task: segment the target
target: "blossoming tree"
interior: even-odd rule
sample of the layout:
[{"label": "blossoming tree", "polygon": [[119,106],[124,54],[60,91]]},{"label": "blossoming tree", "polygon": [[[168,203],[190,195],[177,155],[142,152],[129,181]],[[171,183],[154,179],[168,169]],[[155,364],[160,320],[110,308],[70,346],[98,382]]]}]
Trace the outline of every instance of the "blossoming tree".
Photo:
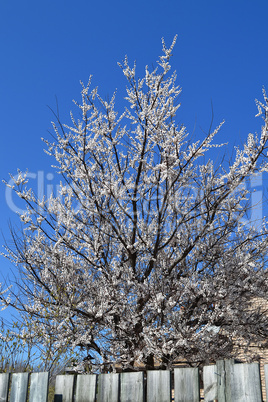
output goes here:
[{"label": "blossoming tree", "polygon": [[[267,316],[258,310],[252,310],[251,302],[254,297],[268,298],[268,284],[265,272],[267,249],[267,233],[264,221],[260,230],[242,223],[250,194],[242,184],[252,175],[267,171],[268,101],[264,92],[264,103],[258,102],[259,114],[265,118],[260,136],[249,134],[246,142],[231,161],[216,165],[206,155],[216,155],[214,139],[221,126],[201,140],[190,141],[186,128],[175,123],[180,104],[176,101],[181,89],[176,84],[176,74],[171,72],[170,59],[175,40],[169,49],[163,41],[163,53],[158,62],[158,68],[150,72],[146,66],[144,78],[136,79],[135,67],[130,67],[127,58],[120,66],[128,82],[125,112],[120,115],[115,111],[115,96],[108,102],[101,98],[96,88],[90,91],[90,83],[83,85],[79,119],[72,116],[72,126],[63,125],[58,121],[54,124],[55,142],[46,141],[48,154],[56,159],[56,168],[63,178],[58,196],[52,196],[48,199],[38,199],[27,185],[27,176],[20,173],[14,179],[14,190],[27,204],[28,212],[21,215],[24,231],[22,236],[13,235],[15,247],[7,253],[18,267],[17,285],[7,302],[13,305],[30,318],[37,337],[43,342],[53,336],[57,345],[80,346],[85,352],[93,367],[120,365],[124,369],[132,369],[139,363],[151,369],[156,364],[168,368],[175,360],[184,359],[190,363],[203,362],[233,355],[233,340],[242,338],[244,342],[263,341],[268,336]],[[1,297],[5,303],[5,293]]]}]

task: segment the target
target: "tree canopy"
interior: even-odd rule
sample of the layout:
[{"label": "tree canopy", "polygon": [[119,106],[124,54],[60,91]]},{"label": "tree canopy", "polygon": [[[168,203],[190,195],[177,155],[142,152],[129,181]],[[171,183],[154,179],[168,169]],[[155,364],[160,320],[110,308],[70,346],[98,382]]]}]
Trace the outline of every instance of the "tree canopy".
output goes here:
[{"label": "tree canopy", "polygon": [[266,272],[267,248],[267,230],[265,220],[259,229],[242,223],[248,208],[249,190],[241,184],[254,175],[267,171],[268,111],[268,100],[264,91],[264,103],[257,102],[259,113],[265,119],[260,135],[249,134],[243,146],[236,149],[233,160],[214,163],[211,157],[219,146],[214,139],[221,125],[201,139],[192,140],[184,126],[177,123],[180,89],[176,83],[176,73],[172,72],[170,62],[175,39],[169,49],[163,40],[163,52],[158,61],[158,67],[151,71],[146,66],[144,78],[136,78],[136,67],[130,67],[127,57],[120,66],[127,81],[126,107],[122,114],[117,113],[115,107],[116,95],[108,102],[100,96],[96,87],[91,90],[91,78],[86,86],[82,84],[82,102],[77,104],[80,117],[71,114],[71,125],[65,125],[59,120],[54,123],[54,137],[52,141],[45,140],[47,151],[55,160],[55,168],[62,177],[59,194],[54,194],[48,199],[39,199],[27,185],[27,175],[20,172],[14,179],[14,190],[27,205],[27,212],[20,215],[24,228],[22,236],[13,231],[14,244],[8,251],[8,256],[18,267],[16,285],[8,300],[6,292],[1,295],[3,303],[12,304],[30,319],[36,336],[43,342],[52,337],[59,346],[81,347],[86,353],[92,369],[107,366],[133,369],[138,363],[152,369],[156,363],[163,367],[170,367],[174,361],[183,359],[192,364],[232,356],[234,352],[234,340],[242,339],[247,343],[268,340],[268,316],[258,309],[252,310],[252,300],[259,296],[267,301],[268,283]]}]

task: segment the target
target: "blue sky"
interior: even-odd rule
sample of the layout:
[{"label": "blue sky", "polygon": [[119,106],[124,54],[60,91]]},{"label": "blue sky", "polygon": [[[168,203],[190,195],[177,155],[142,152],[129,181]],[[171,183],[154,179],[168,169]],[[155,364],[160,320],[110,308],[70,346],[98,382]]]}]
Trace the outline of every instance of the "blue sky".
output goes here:
[{"label": "blue sky", "polygon": [[[0,131],[1,135],[0,178],[8,180],[10,172],[15,174],[18,168],[29,171],[32,176],[30,183],[36,190],[38,182],[45,180],[45,193],[48,185],[55,186],[57,182],[51,165],[52,161],[43,151],[44,146],[40,137],[49,138],[53,116],[49,108],[56,110],[57,99],[61,121],[69,123],[69,111],[75,108],[71,99],[80,100],[80,80],[87,82],[89,75],[93,73],[93,85],[98,85],[101,94],[105,97],[111,96],[116,87],[119,107],[126,83],[118,64],[127,55],[131,61],[137,60],[138,72],[143,73],[145,65],[155,66],[157,57],[161,54],[161,36],[170,44],[174,35],[178,34],[172,64],[178,75],[178,84],[182,86],[181,105],[178,115],[178,122],[185,124],[191,134],[194,130],[197,136],[208,131],[211,119],[211,104],[213,104],[215,126],[225,119],[225,123],[218,138],[218,142],[228,142],[228,153],[232,153],[233,147],[242,143],[248,132],[260,131],[262,120],[254,117],[257,110],[253,99],[262,97],[262,86],[268,87],[267,17],[268,13],[268,0],[205,0],[162,0],[129,2],[125,1],[54,0],[40,1],[0,0]],[[19,220],[7,201],[5,185],[0,183],[0,230],[5,237],[9,239],[8,220],[15,224]],[[12,265],[0,256],[0,274],[7,275]],[[15,207],[20,205],[14,197]],[[267,188],[263,179],[263,191]]]}]

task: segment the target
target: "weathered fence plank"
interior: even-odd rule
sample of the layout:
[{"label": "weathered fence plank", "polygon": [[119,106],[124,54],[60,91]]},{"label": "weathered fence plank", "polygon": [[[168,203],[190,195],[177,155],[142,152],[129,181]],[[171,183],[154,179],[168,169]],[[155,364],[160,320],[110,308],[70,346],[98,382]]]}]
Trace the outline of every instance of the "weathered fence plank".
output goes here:
[{"label": "weathered fence plank", "polygon": [[147,371],[147,402],[171,402],[171,378],[170,371],[162,370],[154,371],[149,370],[151,371]]},{"label": "weathered fence plank", "polygon": [[245,364],[247,363],[239,364],[233,364],[232,361],[219,361],[217,364],[218,400],[220,402],[262,402],[261,383],[260,377],[259,364],[257,363]]},{"label": "weathered fence plank", "polygon": [[49,373],[47,372],[41,372],[37,373],[32,373],[30,379],[30,389],[29,402],[47,402],[49,376]]},{"label": "weathered fence plank", "polygon": [[237,364],[231,365],[232,372],[231,373],[231,393],[230,398],[227,402],[231,401],[242,402],[262,402],[261,388],[261,384],[259,367],[259,363],[252,363],[250,364]]},{"label": "weathered fence plank", "polygon": [[28,388],[29,374],[30,373],[14,373],[12,374],[11,383],[10,402],[26,402]]},{"label": "weathered fence plank", "polygon": [[211,365],[209,366],[205,366],[203,369],[203,376],[204,396],[204,401],[207,402],[213,402],[213,401],[218,399],[217,392],[217,371],[216,373],[217,368],[216,365]]},{"label": "weathered fence plank", "polygon": [[58,375],[56,378],[54,402],[73,402],[74,384],[74,375]]},{"label": "weathered fence plank", "polygon": [[1,373],[0,376],[0,401],[3,402],[7,402],[9,386],[10,374],[8,373]]},{"label": "weathered fence plank", "polygon": [[122,373],[120,376],[120,402],[144,402],[145,395],[144,392],[144,373],[142,372],[131,372],[129,373]]},{"label": "weathered fence plank", "polygon": [[[230,362],[228,361],[221,360],[216,362],[216,366],[217,386],[217,393],[218,401],[221,402],[227,402],[226,398],[227,398],[228,387],[230,387],[230,382],[229,377],[230,371]],[[226,374],[227,376],[228,378],[226,378]],[[227,375],[226,373],[227,370]]]},{"label": "weathered fence plank", "polygon": [[77,377],[76,388],[75,397],[76,401],[81,402],[93,402],[95,401],[96,393],[97,379],[97,375],[78,375]]},{"label": "weathered fence plank", "polygon": [[198,368],[178,368],[174,370],[174,392],[175,402],[199,402],[200,398],[199,383],[199,373]]},{"label": "weathered fence plank", "polygon": [[119,395],[119,374],[100,374],[99,376],[98,383],[98,387],[97,401],[100,402],[111,402],[118,401]]},{"label": "weathered fence plank", "polygon": [[266,402],[268,402],[268,364],[265,364],[264,367],[265,382],[266,398]]}]

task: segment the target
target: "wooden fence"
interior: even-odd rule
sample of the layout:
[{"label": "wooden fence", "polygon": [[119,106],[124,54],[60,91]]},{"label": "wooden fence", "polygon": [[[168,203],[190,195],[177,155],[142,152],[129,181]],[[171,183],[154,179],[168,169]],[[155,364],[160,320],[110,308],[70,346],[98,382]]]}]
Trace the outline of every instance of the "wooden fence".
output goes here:
[{"label": "wooden fence", "polygon": [[[263,401],[261,386],[259,363],[245,364],[234,364],[229,361],[220,361],[216,365],[205,366],[201,377],[197,368],[175,368],[173,372],[163,370],[131,373],[90,375],[60,375],[56,377],[54,402],[159,402],[197,402],[201,400],[215,402],[259,402]],[[49,374],[45,373],[26,373],[0,374],[0,402],[47,402]],[[268,389],[268,365],[265,365],[265,374],[266,389]],[[202,387],[202,393],[199,392]]]}]

